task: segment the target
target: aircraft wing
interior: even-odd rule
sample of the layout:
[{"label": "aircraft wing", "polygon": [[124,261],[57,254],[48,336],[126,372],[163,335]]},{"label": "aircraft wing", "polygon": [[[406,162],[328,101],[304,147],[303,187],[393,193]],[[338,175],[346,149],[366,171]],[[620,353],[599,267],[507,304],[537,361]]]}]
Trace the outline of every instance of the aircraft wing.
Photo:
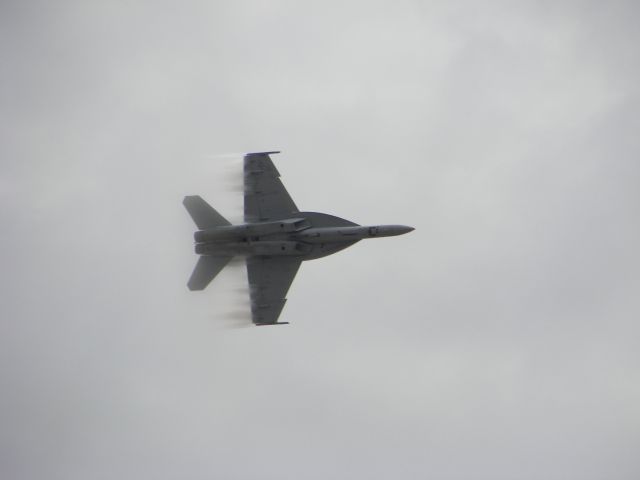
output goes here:
[{"label": "aircraft wing", "polygon": [[293,257],[248,257],[247,262],[247,269],[251,300],[252,321],[257,325],[268,325],[276,323],[286,301],[285,297],[300,266],[301,260]]},{"label": "aircraft wing", "polygon": [[245,222],[255,222],[289,217],[298,212],[298,209],[280,180],[280,175],[269,155],[277,152],[263,152],[261,153],[250,153],[244,156],[244,212]]}]

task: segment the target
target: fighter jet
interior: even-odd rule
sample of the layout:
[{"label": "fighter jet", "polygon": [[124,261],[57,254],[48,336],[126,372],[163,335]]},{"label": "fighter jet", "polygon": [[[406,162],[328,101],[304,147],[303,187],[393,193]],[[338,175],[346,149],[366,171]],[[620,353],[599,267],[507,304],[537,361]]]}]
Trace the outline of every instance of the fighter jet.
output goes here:
[{"label": "fighter jet", "polygon": [[290,322],[277,322],[286,301],[286,295],[302,261],[325,257],[348,247],[363,239],[401,235],[413,231],[412,227],[400,225],[361,226],[352,222],[329,214],[299,211],[279,178],[280,174],[269,156],[278,152],[249,153],[244,156],[244,224],[233,225],[199,196],[185,196],[183,203],[198,228],[194,235],[195,243],[195,253],[200,256],[187,285],[191,291],[204,290],[234,256],[245,257],[248,275],[252,320],[255,325],[282,325]]}]

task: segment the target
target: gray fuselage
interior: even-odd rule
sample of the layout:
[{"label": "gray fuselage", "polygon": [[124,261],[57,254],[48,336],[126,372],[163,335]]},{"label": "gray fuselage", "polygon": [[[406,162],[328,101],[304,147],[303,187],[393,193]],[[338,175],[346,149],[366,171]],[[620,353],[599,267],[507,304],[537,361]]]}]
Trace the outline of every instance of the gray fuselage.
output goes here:
[{"label": "gray fuselage", "polygon": [[303,260],[309,260],[326,256],[348,247],[363,239],[384,237],[400,235],[412,231],[412,227],[398,225],[361,226],[349,221],[331,215],[313,212],[297,212],[295,217],[269,221],[222,226],[195,232],[194,237],[196,243],[195,248],[196,254],[210,256],[296,256]]}]

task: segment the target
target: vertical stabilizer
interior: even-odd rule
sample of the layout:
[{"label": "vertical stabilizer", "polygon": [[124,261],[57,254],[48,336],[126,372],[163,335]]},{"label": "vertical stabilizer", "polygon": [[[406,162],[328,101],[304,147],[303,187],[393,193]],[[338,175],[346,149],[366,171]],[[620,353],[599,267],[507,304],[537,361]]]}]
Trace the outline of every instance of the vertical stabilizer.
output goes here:
[{"label": "vertical stabilizer", "polygon": [[190,278],[187,285],[190,291],[204,290],[213,279],[218,275],[231,259],[231,256],[201,256],[198,261]]},{"label": "vertical stabilizer", "polygon": [[202,230],[223,226],[230,225],[230,222],[227,220],[205,201],[201,197],[196,195],[197,196],[186,196],[183,201],[183,204],[199,229]]}]

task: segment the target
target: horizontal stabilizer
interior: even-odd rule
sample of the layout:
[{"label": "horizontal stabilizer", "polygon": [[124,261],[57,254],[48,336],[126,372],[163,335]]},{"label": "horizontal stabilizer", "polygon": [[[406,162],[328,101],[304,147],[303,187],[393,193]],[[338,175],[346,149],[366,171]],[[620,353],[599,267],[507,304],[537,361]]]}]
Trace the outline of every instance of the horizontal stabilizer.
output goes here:
[{"label": "horizontal stabilizer", "polygon": [[201,256],[198,261],[194,270],[188,282],[188,287],[190,291],[204,290],[208,285],[220,272],[227,264],[231,260],[232,256]]},{"label": "horizontal stabilizer", "polygon": [[182,202],[195,223],[200,230],[210,229],[220,226],[230,225],[230,222],[227,220],[205,201],[201,197],[196,195],[197,196],[186,196]]}]

